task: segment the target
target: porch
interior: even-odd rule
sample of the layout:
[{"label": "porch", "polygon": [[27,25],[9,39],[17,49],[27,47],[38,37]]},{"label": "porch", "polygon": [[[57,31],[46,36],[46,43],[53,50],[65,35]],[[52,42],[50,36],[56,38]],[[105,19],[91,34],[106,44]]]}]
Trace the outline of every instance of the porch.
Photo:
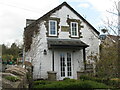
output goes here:
[{"label": "porch", "polygon": [[[86,57],[85,48],[86,48],[89,46],[80,40],[72,39],[73,40],[69,39],[57,39],[49,38],[47,39],[48,43],[48,49],[52,51],[52,75],[54,71],[57,75],[57,79],[61,79],[61,80],[65,78],[65,77],[72,78],[77,78],[77,71],[81,71],[80,70],[76,70],[79,68],[83,66],[85,71],[86,67]],[[82,62],[83,64],[83,65],[81,64]]]}]

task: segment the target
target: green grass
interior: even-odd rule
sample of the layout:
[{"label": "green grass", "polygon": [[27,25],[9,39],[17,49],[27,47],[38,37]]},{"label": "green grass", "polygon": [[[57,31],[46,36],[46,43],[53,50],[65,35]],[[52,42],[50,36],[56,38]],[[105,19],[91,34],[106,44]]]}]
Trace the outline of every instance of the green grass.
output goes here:
[{"label": "green grass", "polygon": [[17,82],[15,81],[21,80],[17,77],[11,76],[5,76],[4,78],[13,82]]},{"label": "green grass", "polygon": [[68,79],[67,80],[61,81],[34,81],[34,87],[32,88],[110,88],[110,87],[102,83],[94,82],[96,81],[84,80],[85,81],[80,80]]}]

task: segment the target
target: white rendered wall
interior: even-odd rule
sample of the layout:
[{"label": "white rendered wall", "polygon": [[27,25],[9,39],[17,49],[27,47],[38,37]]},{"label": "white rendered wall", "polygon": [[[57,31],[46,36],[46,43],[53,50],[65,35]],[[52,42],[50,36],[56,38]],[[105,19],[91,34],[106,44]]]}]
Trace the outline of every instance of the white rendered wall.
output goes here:
[{"label": "white rendered wall", "polygon": [[[31,46],[31,50],[26,53],[26,57],[25,60],[29,60],[31,63],[31,60],[34,67],[34,70],[33,75],[34,79],[37,78],[42,78],[46,79],[47,77],[47,71],[52,71],[52,51],[48,49],[47,44],[47,40],[46,33],[47,31],[45,25],[44,26],[45,21],[41,21],[39,25],[39,34],[33,38],[33,42]],[[98,35],[84,22],[76,15],[70,10],[65,6],[63,6],[60,10],[55,12],[55,13],[51,15],[51,17],[55,17],[60,18],[60,24],[59,34],[58,38],[63,39],[72,39],[69,36],[69,32],[61,32],[61,26],[68,26],[67,21],[66,23],[67,17],[68,14],[69,16],[69,18],[72,19],[80,19],[82,21],[82,25],[85,27],[81,30],[83,38],[81,38],[79,39],[83,41],[90,46],[86,49],[87,56],[88,56],[92,53],[90,52],[99,53],[99,44]],[[77,50],[72,54],[73,62],[73,78],[77,79],[77,74],[76,72],[83,69],[84,68],[83,59],[83,50]],[[55,60],[54,64],[55,66],[54,68],[56,72],[59,72],[59,53],[58,53],[60,50],[55,50],[54,52]],[[43,52],[45,48],[47,51],[47,55],[44,55]],[[59,79],[60,75],[61,74],[57,73],[57,79]],[[62,48],[61,50],[62,51]]]},{"label": "white rendered wall", "polygon": [[[69,18],[72,19],[80,19],[78,20],[82,21],[82,25],[85,27],[81,29],[82,35],[84,37],[79,39],[81,40],[90,46],[87,48],[86,49],[86,54],[87,52],[86,58],[87,59],[88,59],[87,56],[90,56],[92,52],[94,55],[99,54],[99,48],[100,40],[98,39],[99,37],[91,27],[89,26],[83,21],[75,14],[68,8],[65,6],[63,6],[59,11],[55,11],[57,12],[52,15],[51,16],[51,17],[55,17],[60,18],[60,26],[69,26],[68,25],[66,21],[67,21],[67,15],[69,15]],[[69,36],[69,32],[61,32],[61,27],[60,27],[59,34],[59,38],[64,39],[71,39]]]}]

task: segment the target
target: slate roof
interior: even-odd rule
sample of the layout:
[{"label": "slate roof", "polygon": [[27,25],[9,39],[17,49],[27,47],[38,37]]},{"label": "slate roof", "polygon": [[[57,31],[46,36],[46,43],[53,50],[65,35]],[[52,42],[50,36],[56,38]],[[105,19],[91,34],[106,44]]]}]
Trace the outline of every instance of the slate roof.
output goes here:
[{"label": "slate roof", "polygon": [[68,49],[66,48],[70,49],[68,48],[75,49],[79,49],[88,47],[89,45],[86,44],[80,40],[75,39],[71,40],[73,39],[57,39],[53,38],[49,38],[47,39],[48,43],[48,48],[54,48],[59,49],[57,48],[64,49],[62,48]]},{"label": "slate roof", "polygon": [[24,28],[26,28],[32,26],[33,26],[38,23],[39,23],[40,20],[43,20],[48,17],[53,13],[60,9],[64,6],[68,7],[72,12],[73,12],[86,23],[99,35],[100,34],[89,22],[85,19],[77,12],[69,5],[65,2],[64,2],[58,6],[47,13],[45,14],[34,22],[28,26]]}]

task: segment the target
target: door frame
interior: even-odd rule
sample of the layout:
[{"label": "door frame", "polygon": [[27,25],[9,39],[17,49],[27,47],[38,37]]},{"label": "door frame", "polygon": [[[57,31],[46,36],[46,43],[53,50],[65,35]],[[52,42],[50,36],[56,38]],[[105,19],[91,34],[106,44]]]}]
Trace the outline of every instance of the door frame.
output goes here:
[{"label": "door frame", "polygon": [[[63,80],[65,78],[69,78],[73,79],[73,52],[71,51],[59,51],[58,55],[59,54],[58,62],[59,72],[59,80]],[[60,54],[63,53],[65,54],[65,65],[66,63],[65,72],[65,77],[61,77],[61,67]],[[71,55],[71,76],[68,76],[67,73],[68,72],[67,69],[67,53],[70,53]]]}]

